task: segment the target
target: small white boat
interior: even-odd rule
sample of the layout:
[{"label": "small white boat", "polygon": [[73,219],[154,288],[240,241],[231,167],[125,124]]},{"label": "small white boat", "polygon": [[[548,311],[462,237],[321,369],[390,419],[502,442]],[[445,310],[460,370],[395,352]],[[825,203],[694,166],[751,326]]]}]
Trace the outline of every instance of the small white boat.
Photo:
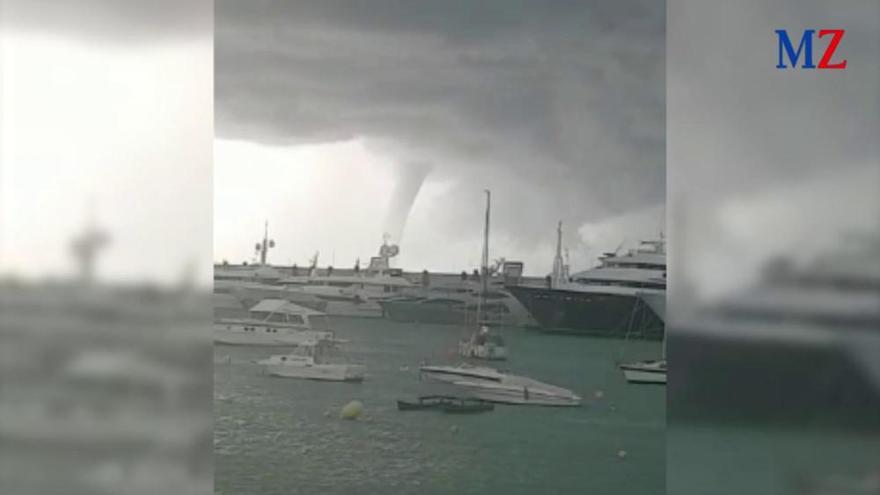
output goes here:
[{"label": "small white boat", "polygon": [[214,324],[214,343],[229,345],[286,346],[298,345],[310,341],[325,341],[336,342],[334,333],[327,329],[327,318],[324,313],[278,299],[265,299],[250,309],[247,318],[239,318],[217,319]]},{"label": "small white boat", "polygon": [[419,369],[423,377],[434,380],[452,384],[465,390],[473,397],[492,402],[523,405],[566,406],[580,406],[581,398],[568,389],[545,383],[526,377],[502,372],[493,368],[464,365],[458,366],[423,366]]},{"label": "small white boat", "polygon": [[297,352],[285,355],[274,355],[257,363],[263,365],[269,375],[288,378],[294,378],[329,381],[363,381],[365,366],[345,363],[331,363],[325,362],[325,354],[328,344],[311,341],[303,343],[297,347]]},{"label": "small white boat", "polygon": [[507,349],[501,336],[490,332],[488,326],[482,326],[480,332],[470,337],[459,342],[459,354],[464,357],[471,358],[489,360],[507,360]]},{"label": "small white boat", "polygon": [[[617,366],[622,371],[627,382],[633,384],[652,384],[667,385],[667,366],[665,357],[666,337],[664,331],[662,358],[622,363]],[[665,318],[665,298],[658,297],[654,294],[648,294],[637,292],[636,306],[632,309],[634,314],[642,307],[650,307],[655,314],[660,315]],[[629,337],[629,330],[627,333],[627,340]]]},{"label": "small white boat", "polygon": [[667,376],[666,359],[659,360],[651,360],[620,364],[619,367],[623,372],[626,380],[631,383],[652,384],[667,384]]}]

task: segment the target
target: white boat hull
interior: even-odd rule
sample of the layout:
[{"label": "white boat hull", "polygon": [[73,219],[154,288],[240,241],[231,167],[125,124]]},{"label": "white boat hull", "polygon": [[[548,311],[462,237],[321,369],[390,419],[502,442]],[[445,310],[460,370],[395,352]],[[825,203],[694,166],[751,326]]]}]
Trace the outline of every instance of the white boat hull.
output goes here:
[{"label": "white boat hull", "polygon": [[231,325],[214,325],[214,343],[224,345],[253,346],[296,346],[309,341],[334,341],[333,333],[326,331],[283,329],[274,332],[258,327],[254,330],[245,330],[245,326]]},{"label": "white boat hull", "polygon": [[456,382],[457,385],[467,390],[468,394],[476,398],[490,402],[520,405],[535,405],[544,406],[575,407],[580,406],[581,400],[577,395],[560,394],[555,391],[546,390],[539,388],[530,388],[526,386],[503,385],[463,382]]},{"label": "white boat hull", "polygon": [[442,366],[428,366],[420,368],[420,376],[426,379],[446,383],[455,383],[472,379],[483,381],[496,381],[500,383],[502,378],[501,374],[494,370],[489,368],[479,368],[477,367],[469,368],[465,371],[456,371],[457,368]]},{"label": "white boat hull", "polygon": [[631,383],[656,384],[667,384],[667,379],[665,372],[642,371],[640,370],[623,370],[626,380]]},{"label": "white boat hull", "polygon": [[665,366],[665,361],[661,366],[659,362],[644,362],[636,363],[624,364],[620,366],[625,378],[629,383],[642,384],[667,384],[667,374]]},{"label": "white boat hull", "polygon": [[266,370],[267,374],[278,377],[326,381],[362,381],[364,377],[364,370],[362,366],[356,365],[337,365],[329,364],[327,365],[313,365],[305,366],[283,365],[267,365]]},{"label": "white boat hull", "polygon": [[492,402],[522,405],[565,406],[580,406],[581,398],[569,390],[525,377],[503,373],[491,368],[477,367],[424,366],[420,370],[423,377],[428,379],[451,384],[460,387],[473,397]]}]

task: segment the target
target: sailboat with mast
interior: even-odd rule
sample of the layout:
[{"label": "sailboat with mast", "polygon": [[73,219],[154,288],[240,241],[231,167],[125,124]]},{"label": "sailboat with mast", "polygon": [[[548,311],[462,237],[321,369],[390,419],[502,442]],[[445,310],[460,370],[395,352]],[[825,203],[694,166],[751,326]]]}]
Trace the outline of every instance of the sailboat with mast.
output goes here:
[{"label": "sailboat with mast", "polygon": [[[666,335],[664,331],[662,358],[622,363],[618,365],[628,383],[636,384],[654,384],[665,385],[667,381],[666,340]],[[630,320],[630,330],[632,330],[640,310],[649,308],[654,314],[659,316],[665,321],[665,297],[647,293],[637,293],[632,316]],[[627,331],[627,339],[631,332]]]},{"label": "sailboat with mast", "polygon": [[486,190],[486,203],[480,276],[480,292],[474,322],[477,328],[469,337],[459,342],[459,353],[462,357],[489,360],[505,360],[507,356],[507,349],[503,339],[497,329],[492,328],[498,326],[496,322],[491,320],[491,316],[485,311],[486,305],[486,296],[488,292],[489,264],[489,235],[491,196],[491,192]]},{"label": "sailboat with mast", "polygon": [[[419,368],[420,377],[439,382],[451,384],[466,392],[470,396],[484,401],[522,405],[561,406],[574,407],[581,405],[581,397],[570,390],[526,377],[487,367],[468,364],[460,364],[455,366],[433,365],[424,365]],[[488,245],[491,193],[487,189],[483,247],[480,302],[477,307],[476,330],[470,337],[461,341],[459,347],[459,354],[463,357],[490,360],[502,360],[507,358],[507,349],[497,329],[501,325],[493,325],[485,309],[488,274]]]}]

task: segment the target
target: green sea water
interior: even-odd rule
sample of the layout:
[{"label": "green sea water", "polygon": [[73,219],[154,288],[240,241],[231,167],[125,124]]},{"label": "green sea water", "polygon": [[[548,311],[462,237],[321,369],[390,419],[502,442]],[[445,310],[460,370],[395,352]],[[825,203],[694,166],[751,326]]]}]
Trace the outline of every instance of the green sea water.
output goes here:
[{"label": "green sea water", "polygon": [[880,493],[880,440],[875,432],[852,432],[804,427],[785,429],[755,425],[674,425],[667,430],[668,456],[667,470],[669,495],[821,495],[874,495]]},{"label": "green sea water", "polygon": [[[493,412],[475,415],[449,415],[433,412],[399,412],[395,401],[433,392],[436,386],[418,379],[419,363],[448,364],[459,362],[453,351],[463,329],[453,326],[404,324],[381,319],[333,319],[338,336],[350,340],[344,347],[348,360],[366,365],[368,376],[362,383],[329,383],[264,376],[252,361],[282,351],[269,348],[215,347],[215,492],[226,494],[527,494],[665,494],[665,390],[663,386],[627,385],[613,363],[622,357],[633,359],[657,357],[661,351],[659,343],[554,335],[516,329],[504,330],[511,358],[500,367],[575,391],[585,399],[582,408],[563,408],[498,405]],[[355,398],[365,404],[363,417],[355,421],[338,419],[341,407]]]}]

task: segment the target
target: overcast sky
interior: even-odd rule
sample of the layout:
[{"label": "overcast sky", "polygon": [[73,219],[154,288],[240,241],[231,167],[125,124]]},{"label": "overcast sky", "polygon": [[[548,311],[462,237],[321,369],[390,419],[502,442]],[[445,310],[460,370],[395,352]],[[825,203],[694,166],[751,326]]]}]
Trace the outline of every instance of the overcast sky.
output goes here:
[{"label": "overcast sky", "polygon": [[70,240],[85,227],[90,202],[94,205],[95,222],[113,238],[98,264],[98,275],[105,279],[166,282],[178,280],[190,265],[195,267],[198,280],[210,284],[211,237],[212,49],[212,8],[210,0],[187,1],[165,0],[146,2],[131,0],[0,0],[0,273],[40,277],[71,275],[75,267],[69,248]]},{"label": "overcast sky", "polygon": [[413,269],[460,270],[478,264],[484,188],[493,190],[491,256],[525,260],[528,273],[543,274],[551,269],[556,220],[563,219],[574,266],[584,267],[601,251],[657,233],[663,228],[665,192],[665,5],[654,0],[615,2],[439,2],[216,1],[215,62],[215,259],[243,260],[250,256],[268,218],[279,247],[269,256],[278,263],[303,262],[316,251],[321,251],[321,262],[348,266],[375,253],[386,230],[401,242],[400,265]]},{"label": "overcast sky", "polygon": [[[880,3],[875,0],[787,0],[736,2],[689,0],[669,0],[668,54],[668,185],[672,238],[682,249],[673,249],[671,264],[684,271],[708,292],[734,290],[753,282],[763,261],[782,254],[802,262],[828,249],[853,249],[850,233],[858,231],[880,233],[880,44]],[[847,30],[833,61],[847,60],[847,70],[776,70],[778,48],[774,29],[786,29],[794,40],[809,29],[838,28]],[[828,41],[814,39],[814,60],[818,61]],[[674,286],[683,279],[674,272],[670,282]]]},{"label": "overcast sky", "polygon": [[[532,274],[549,271],[556,219],[563,218],[575,268],[585,265],[598,251],[657,232],[665,210],[665,14],[663,2],[369,2],[369,9],[354,2],[216,2],[216,100],[212,100],[212,1],[0,0],[0,270],[43,275],[71,271],[67,242],[82,227],[89,198],[94,198],[98,220],[115,238],[100,267],[105,273],[130,278],[174,278],[188,261],[211,259],[211,104],[216,112],[214,260],[248,258],[267,218],[279,243],[272,259],[301,262],[320,249],[322,261],[345,265],[374,254],[384,230],[401,236],[406,199],[414,196],[403,233],[401,263],[414,268],[458,269],[478,261],[483,188],[494,190],[492,255],[526,260]],[[765,254],[820,235],[838,235],[829,225],[877,225],[874,178],[880,146],[879,4],[873,0],[834,2],[789,0],[743,3],[672,0],[669,4],[669,165],[671,197],[692,197],[689,244],[701,253],[720,253],[709,265],[743,271],[743,248]],[[848,71],[777,71],[774,29],[833,26],[848,30],[838,53],[849,60]],[[756,210],[776,222],[743,221]],[[689,259],[681,265],[716,274]],[[792,197],[798,208],[783,206]]]}]

